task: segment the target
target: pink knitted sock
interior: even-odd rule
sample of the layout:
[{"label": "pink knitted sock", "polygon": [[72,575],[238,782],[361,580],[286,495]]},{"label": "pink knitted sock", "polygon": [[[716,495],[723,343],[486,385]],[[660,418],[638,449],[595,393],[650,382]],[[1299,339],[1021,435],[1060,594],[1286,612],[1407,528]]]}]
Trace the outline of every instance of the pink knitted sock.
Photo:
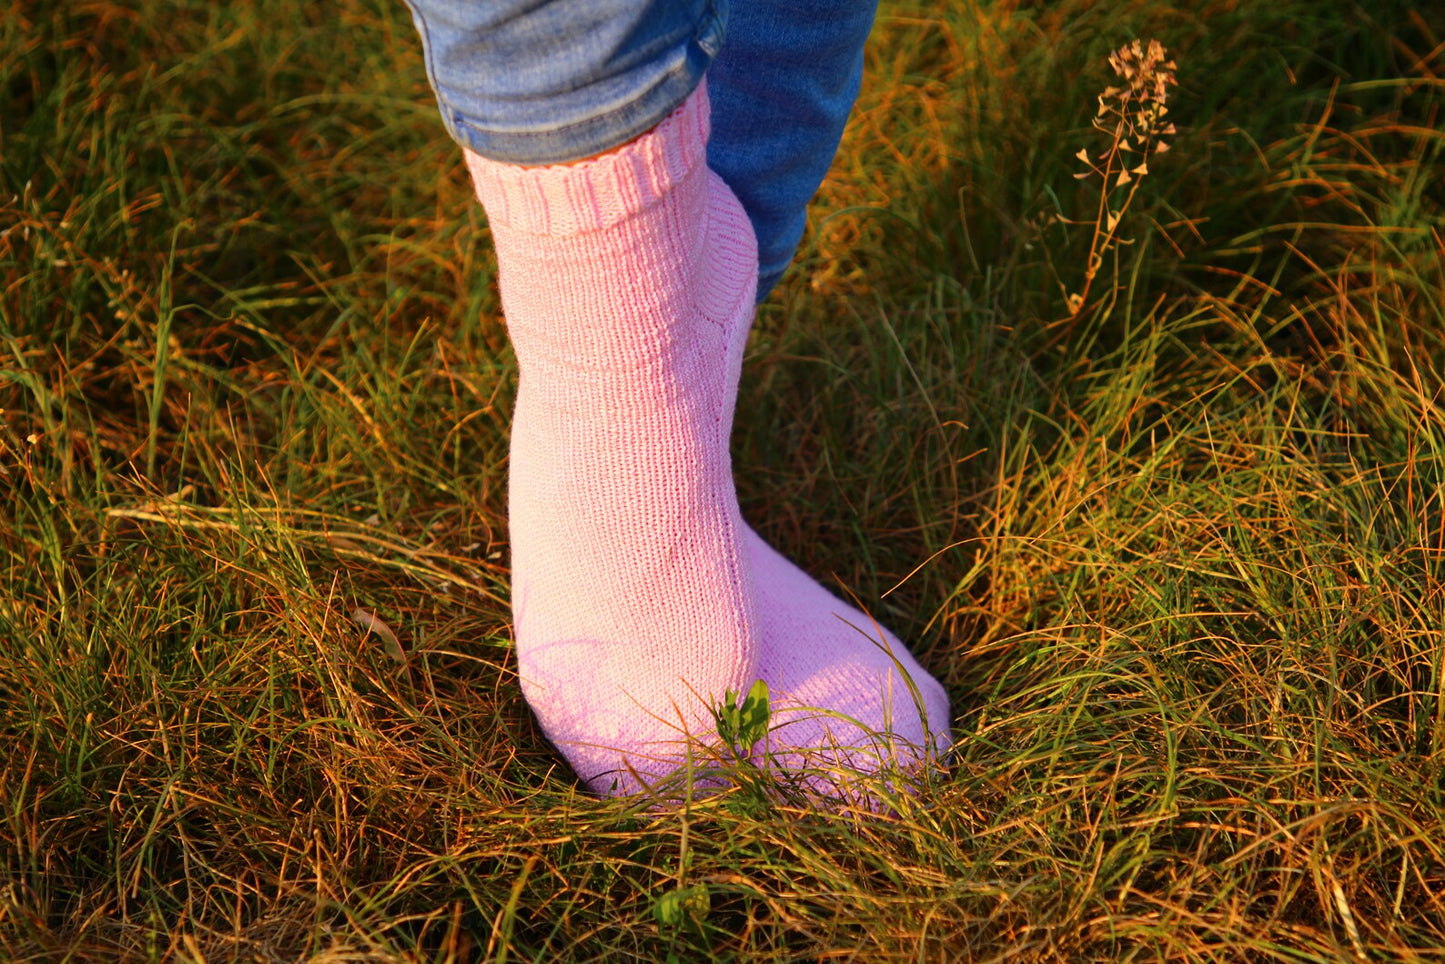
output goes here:
[{"label": "pink knitted sock", "polygon": [[[756,250],[749,222],[733,194],[704,164],[709,110],[703,87],[655,130],[613,152],[574,165],[525,169],[466,155],[497,246],[503,303],[520,373],[511,450],[510,503],[515,630],[522,687],[544,730],[595,791],[627,792],[685,765],[683,736],[706,737],[714,729],[709,707],[761,676],[773,691],[774,728],[763,748],[785,768],[874,770],[885,762],[913,763],[928,745],[947,747],[947,697],[897,640],[780,556],[741,522],[731,478],[728,442],[756,277]],[[839,780],[813,776],[812,788],[847,795]]]},{"label": "pink knitted sock", "polygon": [[745,691],[756,674],[753,590],[739,542],[743,531],[732,480],[728,446],[738,381],[727,337],[745,337],[756,285],[756,252],[750,225],[737,200],[705,166],[709,113],[701,88],[657,128],[615,151],[572,165],[525,169],[466,155],[497,248],[503,304],[520,374],[511,440],[509,500],[515,634],[522,688],[547,735],[594,791],[629,792],[685,765],[685,735],[704,738],[715,729],[709,709],[729,690]]}]

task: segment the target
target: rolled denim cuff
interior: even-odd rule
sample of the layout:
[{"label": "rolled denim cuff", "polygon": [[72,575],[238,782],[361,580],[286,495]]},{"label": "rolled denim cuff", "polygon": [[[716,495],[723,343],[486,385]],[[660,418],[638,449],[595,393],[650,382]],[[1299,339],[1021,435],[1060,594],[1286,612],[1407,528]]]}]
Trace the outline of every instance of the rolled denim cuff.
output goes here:
[{"label": "rolled denim cuff", "polygon": [[597,155],[629,142],[659,124],[694,91],[721,46],[726,22],[725,0],[651,0],[575,0],[569,3],[544,3],[537,0],[407,0],[422,39],[428,74],[447,130],[458,143],[481,157],[504,163],[535,166],[566,163]]}]

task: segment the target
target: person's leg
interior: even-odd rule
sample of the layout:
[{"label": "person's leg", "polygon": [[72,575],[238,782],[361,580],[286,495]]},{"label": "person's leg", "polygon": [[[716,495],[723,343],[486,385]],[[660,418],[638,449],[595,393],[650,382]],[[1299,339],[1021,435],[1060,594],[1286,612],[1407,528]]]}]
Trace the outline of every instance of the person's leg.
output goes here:
[{"label": "person's leg", "polygon": [[831,165],[862,80],[864,44],[873,23],[877,0],[734,0],[729,13],[726,39],[707,73],[714,117],[708,164],[733,188],[747,211],[758,238],[760,268],[759,301],[768,294],[791,261],[804,230],[806,208]]},{"label": "person's leg", "polygon": [[[856,727],[799,711],[802,703],[858,719],[866,730],[892,728],[903,761],[921,751],[926,731],[946,728],[946,698],[897,643],[765,546],[741,523],[729,474],[727,440],[757,271],[753,234],[728,186],[702,165],[696,133],[706,130],[707,94],[699,92],[665,122],[632,140],[633,128],[669,101],[654,94],[662,85],[676,93],[698,78],[716,41],[719,16],[705,8],[639,59],[626,48],[648,15],[629,2],[625,29],[596,28],[615,40],[600,47],[569,43],[533,22],[524,31],[514,19],[551,18],[554,33],[580,3],[516,11],[497,21],[457,0],[410,0],[427,47],[429,69],[448,127],[463,145],[497,243],[503,304],[522,374],[513,432],[510,506],[517,649],[524,691],[548,734],[595,790],[633,789],[630,768],[648,780],[680,765],[668,743],[684,728],[698,734],[708,707],[760,674],[785,697],[786,734],[774,742],[786,761],[801,761],[807,750],[869,743]],[[544,94],[498,96],[489,57],[501,28],[523,37],[550,36],[565,53],[532,81]],[[899,671],[920,681],[922,703],[909,699]],[[754,587],[753,567],[765,569],[775,585]],[[602,158],[560,166],[611,148]],[[558,166],[520,167],[518,159]],[[776,611],[763,619],[759,598]],[[551,98],[556,109],[531,110]]]},{"label": "person's leg", "polygon": [[709,107],[700,80],[722,37],[724,12],[707,0],[544,2],[537,0],[408,0],[424,44],[428,71],[448,130],[463,148],[497,248],[502,305],[520,371],[509,465],[509,528],[515,637],[521,686],[544,731],[593,790],[604,793],[632,791],[684,765],[683,734],[704,737],[712,727],[709,711],[730,690],[745,690],[757,673],[753,592],[738,540],[741,530],[727,449],[737,378],[724,364],[723,331],[746,332],[735,316],[751,312],[757,270],[752,233],[736,201],[705,167]]}]

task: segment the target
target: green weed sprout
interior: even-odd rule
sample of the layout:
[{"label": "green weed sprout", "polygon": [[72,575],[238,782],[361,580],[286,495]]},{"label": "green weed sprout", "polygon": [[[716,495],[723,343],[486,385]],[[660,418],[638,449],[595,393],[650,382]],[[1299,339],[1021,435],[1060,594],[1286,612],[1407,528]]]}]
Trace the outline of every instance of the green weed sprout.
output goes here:
[{"label": "green weed sprout", "polygon": [[716,709],[716,720],[717,732],[727,746],[737,748],[740,757],[745,759],[751,755],[753,747],[767,736],[770,717],[770,703],[769,688],[764,680],[759,679],[754,682],[745,696],[739,701],[739,692],[731,690],[727,691],[722,704]]}]

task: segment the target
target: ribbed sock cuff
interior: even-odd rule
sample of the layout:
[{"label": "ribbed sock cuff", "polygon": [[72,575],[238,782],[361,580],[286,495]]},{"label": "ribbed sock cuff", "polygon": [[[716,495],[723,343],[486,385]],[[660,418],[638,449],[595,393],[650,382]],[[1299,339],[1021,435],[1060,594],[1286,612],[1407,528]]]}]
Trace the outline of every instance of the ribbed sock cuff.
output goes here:
[{"label": "ribbed sock cuff", "polygon": [[705,164],[710,118],[705,81],[677,108],[651,131],[605,154],[572,164],[530,167],[494,162],[468,150],[464,154],[479,198],[491,223],[533,234],[561,237],[605,229],[654,205],[700,165]]}]

